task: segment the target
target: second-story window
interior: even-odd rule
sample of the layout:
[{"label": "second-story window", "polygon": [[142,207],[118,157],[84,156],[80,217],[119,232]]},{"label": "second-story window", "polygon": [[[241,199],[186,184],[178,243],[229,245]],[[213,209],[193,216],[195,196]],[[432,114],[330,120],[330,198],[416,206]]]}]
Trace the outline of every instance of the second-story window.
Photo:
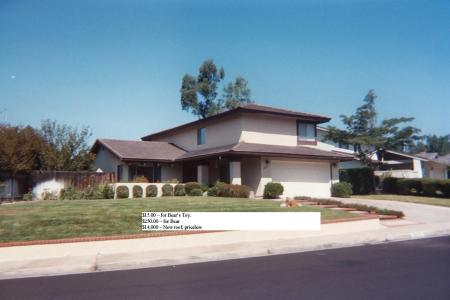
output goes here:
[{"label": "second-story window", "polygon": [[198,128],[197,131],[197,145],[201,145],[205,144],[206,136],[206,128],[202,127],[204,128]]},{"label": "second-story window", "polygon": [[297,128],[298,140],[301,141],[310,141],[315,142],[316,140],[316,124],[311,123],[299,122],[297,124]]}]

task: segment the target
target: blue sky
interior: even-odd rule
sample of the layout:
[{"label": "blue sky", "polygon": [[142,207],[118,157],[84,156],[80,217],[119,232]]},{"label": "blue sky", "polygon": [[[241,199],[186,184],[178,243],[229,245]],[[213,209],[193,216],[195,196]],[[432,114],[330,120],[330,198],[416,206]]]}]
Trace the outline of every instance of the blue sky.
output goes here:
[{"label": "blue sky", "polygon": [[340,125],[338,115],[352,113],[369,89],[375,89],[378,95],[378,108],[381,118],[400,116],[415,116],[414,124],[426,133],[450,134],[450,3],[446,1],[332,1],[140,1],[136,0],[20,1],[0,0],[0,111],[6,110],[9,123],[38,126],[41,120],[49,118],[76,126],[89,125],[93,130],[93,138],[100,137],[135,139],[155,131],[193,120],[194,116],[180,109],[179,92],[181,77],[186,73],[196,74],[203,59],[210,58],[225,69],[227,83],[240,74],[248,80],[255,103],[332,116],[334,125]]}]

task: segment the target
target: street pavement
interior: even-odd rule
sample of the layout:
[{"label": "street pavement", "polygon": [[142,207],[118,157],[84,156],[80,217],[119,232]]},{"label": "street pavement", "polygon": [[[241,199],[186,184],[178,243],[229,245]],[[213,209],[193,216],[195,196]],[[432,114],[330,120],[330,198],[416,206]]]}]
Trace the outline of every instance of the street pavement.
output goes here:
[{"label": "street pavement", "polygon": [[435,238],[310,252],[172,266],[142,269],[46,277],[0,280],[0,299],[218,299],[389,299],[450,299],[450,237]]}]

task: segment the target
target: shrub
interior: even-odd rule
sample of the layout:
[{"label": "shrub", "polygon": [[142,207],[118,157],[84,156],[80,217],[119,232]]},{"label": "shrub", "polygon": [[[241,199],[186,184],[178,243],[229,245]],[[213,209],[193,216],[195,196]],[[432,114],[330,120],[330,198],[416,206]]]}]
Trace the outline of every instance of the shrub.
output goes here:
[{"label": "shrub", "polygon": [[133,191],[133,198],[141,198],[143,194],[143,190],[141,186],[133,186],[132,193]]},{"label": "shrub", "polygon": [[331,191],[332,196],[335,197],[348,198],[351,196],[352,192],[352,186],[350,183],[346,182],[340,182],[332,184]]},{"label": "shrub", "polygon": [[212,187],[207,190],[207,196],[214,197],[218,196],[217,195],[218,188],[215,186]]},{"label": "shrub", "polygon": [[156,197],[158,193],[157,186],[155,185],[150,185],[146,187],[146,197]]},{"label": "shrub", "polygon": [[200,190],[201,188],[202,192],[206,192],[209,188],[210,187],[206,184],[200,184]]},{"label": "shrub", "polygon": [[123,199],[124,198],[128,198],[129,196],[129,190],[127,186],[119,186],[116,188],[116,192],[117,198]]},{"label": "shrub", "polygon": [[31,201],[33,197],[32,193],[25,193],[24,195],[23,193],[22,200],[27,201]]},{"label": "shrub", "polygon": [[113,199],[114,197],[114,191],[111,185],[107,184],[102,185],[104,186],[100,185],[100,186],[103,199]]},{"label": "shrub", "polygon": [[177,184],[176,186],[175,184],[174,192],[175,196],[184,196],[186,195],[185,186],[182,184]]},{"label": "shrub", "polygon": [[162,196],[173,196],[174,189],[172,185],[170,184],[164,184],[162,187]]},{"label": "shrub", "polygon": [[219,185],[217,192],[217,196],[224,197],[248,198],[250,193],[250,188],[244,185],[224,184],[219,184],[218,187]]},{"label": "shrub", "polygon": [[423,179],[422,182],[422,187],[423,195],[428,196],[436,196],[438,189],[440,189],[440,185],[438,181],[437,180],[427,179]]},{"label": "shrub", "polygon": [[367,167],[362,168],[344,169],[339,170],[339,176],[340,182],[347,182],[351,184],[352,188],[352,194],[366,194],[373,193],[375,188],[374,185],[375,181],[374,174],[372,169]]},{"label": "shrub", "polygon": [[203,191],[199,188],[195,188],[191,190],[189,195],[192,196],[201,196],[203,195]]},{"label": "shrub", "polygon": [[266,184],[264,188],[263,197],[265,199],[275,199],[279,197],[279,196],[283,194],[284,190],[283,186],[280,183],[270,182]]},{"label": "shrub", "polygon": [[185,184],[185,191],[187,195],[191,195],[191,191],[194,189],[201,189],[201,185],[199,183],[195,182],[189,182]]},{"label": "shrub", "polygon": [[443,197],[450,198],[450,180],[443,180],[438,186],[439,191],[441,192]]},{"label": "shrub", "polygon": [[141,175],[137,176],[134,177],[132,182],[137,183],[147,183],[149,182],[147,178],[145,176]]},{"label": "shrub", "polygon": [[389,193],[396,194],[397,192],[397,184],[398,178],[392,177],[387,177],[383,179],[382,184],[382,188],[384,193]]},{"label": "shrub", "polygon": [[396,185],[398,194],[409,195],[420,195],[422,192],[422,180],[420,179],[398,179]]}]

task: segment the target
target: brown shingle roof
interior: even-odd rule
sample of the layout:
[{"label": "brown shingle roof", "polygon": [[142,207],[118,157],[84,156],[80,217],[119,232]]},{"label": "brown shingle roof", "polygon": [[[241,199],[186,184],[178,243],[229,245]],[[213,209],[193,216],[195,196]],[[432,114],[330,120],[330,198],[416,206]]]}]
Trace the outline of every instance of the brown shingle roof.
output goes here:
[{"label": "brown shingle roof", "polygon": [[196,126],[236,114],[243,112],[250,113],[266,114],[297,118],[301,120],[314,122],[317,123],[322,123],[330,121],[332,119],[330,117],[319,115],[300,112],[266,106],[254,104],[247,104],[231,110],[223,112],[207,118],[201,119],[178,126],[158,132],[142,137],[142,140],[146,140],[148,141],[158,137],[164,136],[185,128]]},{"label": "brown shingle roof", "polygon": [[171,162],[181,155],[185,153],[185,151],[172,144],[165,142],[158,142],[136,141],[123,140],[103,139],[98,139],[94,144],[91,151],[97,151],[98,146],[101,145],[109,150],[119,158],[123,160],[141,160],[164,161]]},{"label": "brown shingle roof", "polygon": [[177,158],[177,160],[185,160],[204,157],[229,154],[271,156],[290,157],[312,159],[324,159],[344,161],[355,159],[353,155],[330,151],[321,150],[310,147],[294,146],[285,146],[249,143],[241,142],[241,143],[194,151],[187,152],[184,154]]}]

